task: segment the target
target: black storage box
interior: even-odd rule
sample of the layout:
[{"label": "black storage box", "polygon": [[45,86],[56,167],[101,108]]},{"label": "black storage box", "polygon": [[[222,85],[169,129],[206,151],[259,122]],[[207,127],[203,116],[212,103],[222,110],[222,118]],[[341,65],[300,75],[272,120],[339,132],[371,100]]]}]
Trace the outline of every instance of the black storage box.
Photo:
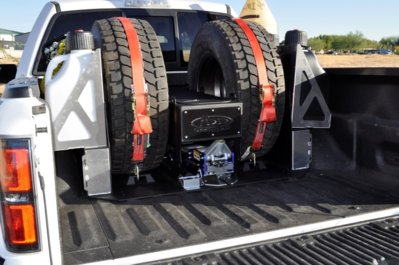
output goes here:
[{"label": "black storage box", "polygon": [[180,100],[173,103],[173,123],[174,127],[172,130],[173,137],[176,144],[187,144],[195,142],[237,138],[241,137],[241,133],[242,103],[238,102],[211,100]]}]

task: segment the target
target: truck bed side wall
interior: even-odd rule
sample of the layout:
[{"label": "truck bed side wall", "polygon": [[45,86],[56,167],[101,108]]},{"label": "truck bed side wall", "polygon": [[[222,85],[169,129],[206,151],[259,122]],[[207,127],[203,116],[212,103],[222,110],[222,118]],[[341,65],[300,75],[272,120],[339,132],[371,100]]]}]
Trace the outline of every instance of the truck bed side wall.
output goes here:
[{"label": "truck bed side wall", "polygon": [[313,165],[314,169],[355,171],[363,178],[377,176],[380,182],[384,179],[397,181],[399,174],[399,106],[397,102],[399,97],[399,69],[327,69],[330,82],[330,88],[326,94],[328,104],[333,114],[332,126],[330,130],[314,130],[313,134],[314,138]]}]

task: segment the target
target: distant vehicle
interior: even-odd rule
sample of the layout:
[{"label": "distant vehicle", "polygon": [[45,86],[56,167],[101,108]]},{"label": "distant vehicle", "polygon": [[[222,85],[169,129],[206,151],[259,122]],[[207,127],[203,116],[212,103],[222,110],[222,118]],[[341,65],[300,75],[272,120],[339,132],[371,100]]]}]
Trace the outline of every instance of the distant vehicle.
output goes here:
[{"label": "distant vehicle", "polygon": [[340,54],[336,51],[334,50],[330,50],[328,51],[324,54],[332,55],[336,55]]},{"label": "distant vehicle", "polygon": [[393,52],[389,49],[380,49],[376,52],[379,54],[386,55],[391,55],[392,53]]},{"label": "distant vehicle", "polygon": [[363,54],[376,54],[378,53],[377,49],[365,49],[360,52],[358,53]]}]

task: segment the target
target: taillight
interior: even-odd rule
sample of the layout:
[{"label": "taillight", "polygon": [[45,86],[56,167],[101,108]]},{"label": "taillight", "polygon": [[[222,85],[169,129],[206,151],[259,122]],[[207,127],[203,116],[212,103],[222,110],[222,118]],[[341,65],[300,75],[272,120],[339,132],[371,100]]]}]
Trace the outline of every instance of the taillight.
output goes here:
[{"label": "taillight", "polygon": [[5,222],[8,232],[8,238],[11,243],[15,245],[20,245],[35,244],[37,241],[36,229],[34,209],[30,203],[26,205],[3,205],[4,209],[3,210]]},{"label": "taillight", "polygon": [[5,167],[4,168],[6,169],[5,174],[1,176],[1,183],[4,192],[27,192],[31,191],[31,168],[29,154],[29,150],[23,149],[2,149]]},{"label": "taillight", "polygon": [[32,251],[38,249],[38,237],[36,221],[36,215],[35,204],[33,195],[32,174],[32,169],[30,147],[30,141],[25,139],[0,140],[0,172],[1,194],[4,233],[7,246],[12,251]]}]

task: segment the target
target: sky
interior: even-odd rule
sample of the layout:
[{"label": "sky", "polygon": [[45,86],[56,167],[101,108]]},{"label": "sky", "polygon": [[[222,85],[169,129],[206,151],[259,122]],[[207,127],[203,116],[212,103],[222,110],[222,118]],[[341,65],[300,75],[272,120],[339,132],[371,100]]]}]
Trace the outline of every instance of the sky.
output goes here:
[{"label": "sky", "polygon": [[[303,1],[297,0],[267,0],[267,1],[277,21],[279,30],[280,38],[283,38],[286,31],[293,29],[300,29],[308,32],[309,37],[313,37],[322,34],[346,34],[350,32],[361,31],[367,39],[379,40],[384,37],[395,36],[399,36],[399,0],[307,0]],[[0,12],[0,28],[24,32],[30,31],[37,16],[42,8],[48,0],[11,0],[4,4],[3,2]],[[229,4],[239,14],[246,0],[207,0],[211,1]]]}]

